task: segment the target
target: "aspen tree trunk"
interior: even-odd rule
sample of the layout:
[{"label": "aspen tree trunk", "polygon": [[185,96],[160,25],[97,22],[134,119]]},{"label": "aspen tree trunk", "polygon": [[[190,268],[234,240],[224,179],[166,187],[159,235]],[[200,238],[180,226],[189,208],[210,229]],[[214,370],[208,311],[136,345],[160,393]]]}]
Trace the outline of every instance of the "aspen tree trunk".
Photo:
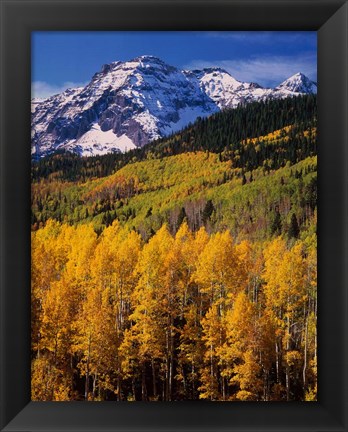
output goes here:
[{"label": "aspen tree trunk", "polygon": [[304,352],[304,356],[303,375],[303,389],[305,393],[306,385],[306,378],[307,360],[307,348],[308,330],[308,316],[306,317],[305,328],[305,337]]},{"label": "aspen tree trunk", "polygon": [[268,401],[269,399],[269,372],[270,371],[266,370],[264,372],[264,401]]},{"label": "aspen tree trunk", "polygon": [[97,373],[94,374],[93,383],[92,398],[93,402],[95,398],[96,387],[97,377]]},{"label": "aspen tree trunk", "polygon": [[162,391],[162,401],[165,401],[165,392],[166,384],[163,380]]},{"label": "aspen tree trunk", "polygon": [[171,401],[172,399],[172,384],[173,366],[173,360],[172,355],[170,358],[169,365],[168,390],[168,400]]},{"label": "aspen tree trunk", "polygon": [[90,353],[91,341],[91,337],[89,334],[88,347],[88,354],[86,366],[85,386],[85,400],[88,400],[89,386],[89,371]]},{"label": "aspen tree trunk", "polygon": [[121,401],[122,397],[121,386],[121,380],[119,376],[117,378],[117,400],[120,401]]},{"label": "aspen tree trunk", "polygon": [[166,369],[165,374],[165,400],[168,401],[169,399],[169,337],[168,330],[167,328],[166,335],[166,356],[165,365]]},{"label": "aspen tree trunk", "polygon": [[[169,400],[172,400],[172,395],[173,377],[173,367],[174,347],[173,328],[173,321],[172,323],[171,321],[170,334],[170,355],[169,374]],[[172,321],[172,317],[171,320]]]},{"label": "aspen tree trunk", "polygon": [[187,393],[187,386],[185,374],[184,370],[184,366],[182,364],[181,368],[181,372],[183,377],[183,388],[184,394],[186,397]]},{"label": "aspen tree trunk", "polygon": [[136,401],[136,397],[135,386],[135,379],[133,376],[132,381],[132,388],[133,400]]},{"label": "aspen tree trunk", "polygon": [[142,400],[145,401],[147,400],[147,392],[146,385],[145,368],[145,362],[143,362],[142,365]]},{"label": "aspen tree trunk", "polygon": [[169,369],[168,392],[168,400],[171,401],[172,397],[172,376],[173,364],[173,360],[171,356],[169,364]]},{"label": "aspen tree trunk", "polygon": [[156,380],[155,365],[153,357],[151,361],[152,367],[152,372],[153,384],[153,388],[154,398],[157,399],[157,389]]},{"label": "aspen tree trunk", "polygon": [[74,375],[73,360],[73,356],[71,353],[70,358],[70,382],[71,390],[73,390],[74,386]]},{"label": "aspen tree trunk", "polygon": [[276,340],[275,344],[276,356],[276,381],[278,385],[280,381],[279,378],[279,350],[278,343]]},{"label": "aspen tree trunk", "polygon": [[291,400],[290,399],[290,390],[289,373],[289,367],[290,366],[286,365],[286,389],[287,401]]},{"label": "aspen tree trunk", "polygon": [[226,399],[226,390],[225,379],[226,378],[222,377],[222,397],[225,402]]},{"label": "aspen tree trunk", "polygon": [[[286,365],[286,387],[287,401],[291,400],[290,399],[290,372],[288,362],[287,360]],[[288,315],[287,318],[287,329],[288,335],[287,339],[286,348],[287,354],[289,351],[289,344],[290,326],[290,319]]]}]

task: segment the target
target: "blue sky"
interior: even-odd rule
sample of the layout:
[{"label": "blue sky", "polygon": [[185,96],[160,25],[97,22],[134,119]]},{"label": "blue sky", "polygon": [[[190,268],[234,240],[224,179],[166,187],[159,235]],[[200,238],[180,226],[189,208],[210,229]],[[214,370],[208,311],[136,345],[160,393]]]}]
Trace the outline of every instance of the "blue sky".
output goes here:
[{"label": "blue sky", "polygon": [[168,63],[181,69],[200,69],[205,67],[218,66],[222,67],[238,80],[257,83],[266,87],[276,86],[285,79],[298,72],[302,72],[312,80],[317,81],[317,32],[205,32],[200,32],[32,32],[32,97],[45,97],[62,91],[68,88],[87,84],[95,72],[99,71],[102,65],[117,60],[126,61],[138,56],[148,54],[156,56]]}]

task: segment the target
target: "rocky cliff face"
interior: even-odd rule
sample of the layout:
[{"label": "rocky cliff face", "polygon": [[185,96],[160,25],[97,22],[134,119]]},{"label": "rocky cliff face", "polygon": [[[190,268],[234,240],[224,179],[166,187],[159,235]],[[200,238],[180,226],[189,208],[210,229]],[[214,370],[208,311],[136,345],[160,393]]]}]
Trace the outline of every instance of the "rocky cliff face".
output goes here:
[{"label": "rocky cliff face", "polygon": [[206,116],[225,108],[235,107],[240,104],[263,99],[284,97],[316,92],[316,85],[302,74],[297,74],[285,81],[274,89],[266,89],[254,83],[244,83],[238,81],[225,71],[219,68],[205,69],[201,71],[181,71],[152,56],[142,56],[127,62],[115,62],[103,66],[101,70],[93,76],[91,82],[84,87],[70,89],[44,100],[32,100],[32,154],[35,159],[62,149],[66,149],[84,155],[94,155],[117,151],[126,151],[132,148],[142,146],[155,139],[180,130],[199,116]]}]

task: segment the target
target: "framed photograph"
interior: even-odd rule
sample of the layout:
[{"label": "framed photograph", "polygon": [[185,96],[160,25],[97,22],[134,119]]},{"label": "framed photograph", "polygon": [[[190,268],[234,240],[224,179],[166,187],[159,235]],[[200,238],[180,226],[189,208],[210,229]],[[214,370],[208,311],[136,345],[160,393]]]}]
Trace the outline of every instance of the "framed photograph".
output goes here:
[{"label": "framed photograph", "polygon": [[22,1],[1,0],[1,431],[47,430],[184,431],[249,430],[347,431],[347,117],[347,67],[348,7],[345,1],[184,2],[142,1]]}]

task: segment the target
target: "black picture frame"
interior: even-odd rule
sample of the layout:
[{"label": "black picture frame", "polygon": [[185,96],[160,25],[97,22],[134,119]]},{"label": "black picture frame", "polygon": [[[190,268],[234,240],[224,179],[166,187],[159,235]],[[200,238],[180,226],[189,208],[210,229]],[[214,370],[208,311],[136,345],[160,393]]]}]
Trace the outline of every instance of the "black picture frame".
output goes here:
[{"label": "black picture frame", "polygon": [[[237,0],[136,1],[74,0],[0,0],[1,36],[1,178],[0,234],[1,260],[1,313],[0,428],[5,432],[26,431],[198,431],[202,432],[233,431],[347,431],[348,394],[347,377],[348,365],[347,304],[347,125],[348,121],[347,90],[348,5],[346,1],[289,0]],[[319,147],[318,202],[319,348],[318,402],[257,403],[221,402],[132,403],[122,402],[30,402],[30,91],[30,34],[36,30],[318,30],[318,133]]]}]

